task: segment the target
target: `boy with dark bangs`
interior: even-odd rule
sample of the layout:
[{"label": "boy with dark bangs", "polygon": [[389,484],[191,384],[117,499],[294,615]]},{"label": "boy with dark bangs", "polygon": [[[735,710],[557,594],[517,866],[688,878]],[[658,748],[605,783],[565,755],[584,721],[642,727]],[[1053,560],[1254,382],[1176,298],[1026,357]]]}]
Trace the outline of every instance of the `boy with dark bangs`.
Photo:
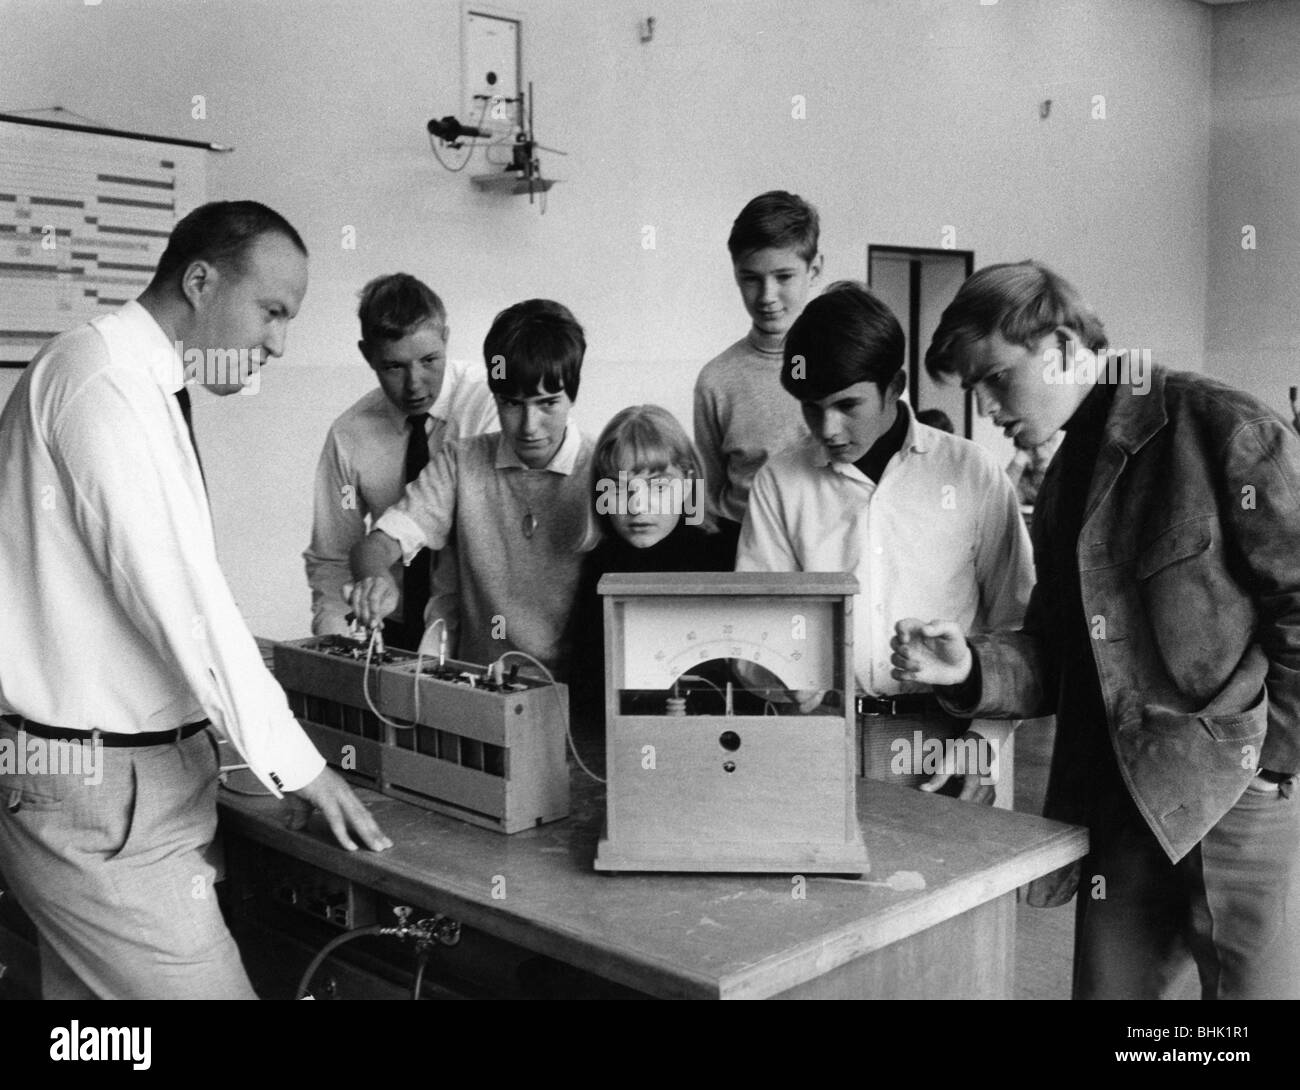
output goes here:
[{"label": "boy with dark bangs", "polygon": [[[862,284],[842,280],[811,301],[786,336],[781,383],[808,423],[810,439],[773,456],[755,477],[737,555],[738,571],[844,571],[856,576],[860,585],[853,618],[857,708],[865,776],[932,791],[943,789],[971,802],[993,802],[1002,747],[1011,734],[1011,723],[981,720],[973,727],[944,710],[927,686],[902,684],[891,676],[890,640],[894,615],[928,615],[939,609],[958,615],[963,631],[982,631],[1020,623],[1033,583],[1030,546],[1012,485],[991,456],[976,444],[919,423],[905,397],[905,335],[894,314]],[[950,768],[925,757],[926,751],[973,757],[955,770],[961,782],[948,782]],[[801,711],[817,705],[824,694],[792,694]],[[1000,793],[1005,804],[1012,782],[1008,776]]]},{"label": "boy with dark bangs", "polygon": [[589,535],[591,445],[569,420],[586,346],[582,327],[564,306],[549,300],[535,299],[516,304],[498,314],[483,344],[488,383],[497,405],[502,430],[446,445],[351,553],[352,571],[357,580],[349,596],[352,607],[363,626],[379,622],[396,607],[399,595],[389,568],[399,559],[409,564],[422,548],[439,549],[454,538],[459,558],[459,642],[450,652],[462,660],[487,664],[512,649],[537,657],[560,681],[566,679],[568,658],[565,633],[581,568],[581,551]]}]

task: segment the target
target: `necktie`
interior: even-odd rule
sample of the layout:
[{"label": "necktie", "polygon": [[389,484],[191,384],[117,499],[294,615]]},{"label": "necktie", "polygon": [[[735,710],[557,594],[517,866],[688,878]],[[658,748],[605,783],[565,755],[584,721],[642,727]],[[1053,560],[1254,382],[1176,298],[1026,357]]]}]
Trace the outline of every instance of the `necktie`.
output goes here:
[{"label": "necktie", "polygon": [[[403,617],[402,634],[406,643],[397,645],[409,650],[416,649],[423,634],[423,616],[430,594],[432,553],[427,549],[422,549],[405,569],[403,583]],[[410,429],[405,461],[405,479],[408,484],[418,477],[429,461],[428,438],[425,430],[430,414],[421,414],[407,418]]]},{"label": "necktie", "polygon": [[206,479],[198,449],[193,428],[191,404],[188,391],[184,386],[174,393],[178,403],[190,437],[191,442],[206,490]]}]

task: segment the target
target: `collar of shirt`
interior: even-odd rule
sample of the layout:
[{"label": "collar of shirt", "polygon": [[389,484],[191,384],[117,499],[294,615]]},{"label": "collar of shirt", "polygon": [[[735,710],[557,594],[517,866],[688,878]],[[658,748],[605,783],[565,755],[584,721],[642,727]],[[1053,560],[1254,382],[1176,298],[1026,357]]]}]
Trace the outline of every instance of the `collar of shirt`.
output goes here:
[{"label": "collar of shirt", "polygon": [[[448,360],[439,394],[427,412],[430,418],[450,423],[452,399],[459,384],[463,380],[468,367],[462,362]],[[370,392],[374,399],[371,409],[391,423],[394,430],[402,435],[406,434],[410,417],[404,410],[393,404],[381,387],[376,387]]]},{"label": "collar of shirt", "polygon": [[[581,447],[581,437],[575,423],[571,419],[567,424],[564,438],[559,448],[548,464],[542,468],[547,471],[567,476],[573,472]],[[508,440],[504,432],[497,433],[497,448],[494,468],[498,470],[508,468],[529,469],[520,459]]]},{"label": "collar of shirt", "polygon": [[174,395],[185,385],[185,372],[181,355],[151,313],[137,301],[130,301],[114,313],[125,334],[143,347],[143,351],[115,358],[115,364],[144,367],[150,371],[161,388]]},{"label": "collar of shirt", "polygon": [[[906,418],[906,431],[897,453],[900,459],[905,458],[911,453],[925,454],[932,448],[933,440],[929,428],[918,424],[909,404],[901,398],[898,402],[899,410]],[[811,443],[811,459],[814,466],[827,468],[836,473],[858,479],[874,486],[877,482],[872,481],[856,464],[835,462],[830,458],[823,444],[814,438],[807,441]],[[888,433],[874,444],[872,450],[889,438]],[[897,420],[891,429],[897,425]]]},{"label": "collar of shirt", "polygon": [[775,357],[779,359],[783,357],[784,345],[784,334],[764,334],[752,328],[747,332],[746,339],[753,350],[761,354]]},{"label": "collar of shirt", "polygon": [[894,454],[901,450],[907,434],[909,422],[902,401],[898,399],[895,403],[895,419],[886,431],[855,464],[865,476],[878,483]]}]

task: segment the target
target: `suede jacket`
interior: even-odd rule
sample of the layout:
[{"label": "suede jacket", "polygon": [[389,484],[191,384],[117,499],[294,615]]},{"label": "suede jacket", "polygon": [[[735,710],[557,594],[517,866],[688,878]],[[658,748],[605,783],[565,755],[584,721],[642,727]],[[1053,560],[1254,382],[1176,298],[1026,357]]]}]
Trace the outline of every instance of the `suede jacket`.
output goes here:
[{"label": "suede jacket", "polygon": [[[1239,799],[1259,767],[1291,775],[1300,770],[1300,439],[1287,422],[1252,397],[1203,376],[1152,368],[1149,390],[1125,384],[1116,389],[1091,481],[1077,552],[1083,603],[1107,717],[1109,736],[1121,776],[1138,809],[1172,862],[1187,854]],[[1077,709],[1058,706],[1057,640],[1042,637],[1074,619],[1062,615],[1051,514],[1060,479],[1058,459],[1045,478],[1032,533],[1038,579],[1022,631],[971,637],[983,684],[977,704],[952,711],[984,717],[1028,717],[1056,713],[1058,728],[1044,811],[1046,817],[1086,824],[1089,787],[1084,756],[1092,724],[1078,722]],[[1050,891],[1030,895],[1037,903],[1064,903],[1078,882],[1062,875]]]}]

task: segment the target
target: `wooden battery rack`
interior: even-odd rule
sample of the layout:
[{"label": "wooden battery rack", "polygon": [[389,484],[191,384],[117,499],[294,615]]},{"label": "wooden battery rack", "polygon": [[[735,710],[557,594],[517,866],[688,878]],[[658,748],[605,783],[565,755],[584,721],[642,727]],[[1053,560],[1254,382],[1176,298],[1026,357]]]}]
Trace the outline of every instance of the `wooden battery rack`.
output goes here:
[{"label": "wooden battery rack", "polygon": [[569,796],[565,725],[568,698],[566,686],[513,672],[494,682],[483,665],[425,657],[418,670],[416,654],[394,649],[373,653],[368,667],[365,643],[339,636],[324,636],[275,643],[272,668],[299,720],[328,762],[352,781],[419,806],[508,834],[568,816]]}]

